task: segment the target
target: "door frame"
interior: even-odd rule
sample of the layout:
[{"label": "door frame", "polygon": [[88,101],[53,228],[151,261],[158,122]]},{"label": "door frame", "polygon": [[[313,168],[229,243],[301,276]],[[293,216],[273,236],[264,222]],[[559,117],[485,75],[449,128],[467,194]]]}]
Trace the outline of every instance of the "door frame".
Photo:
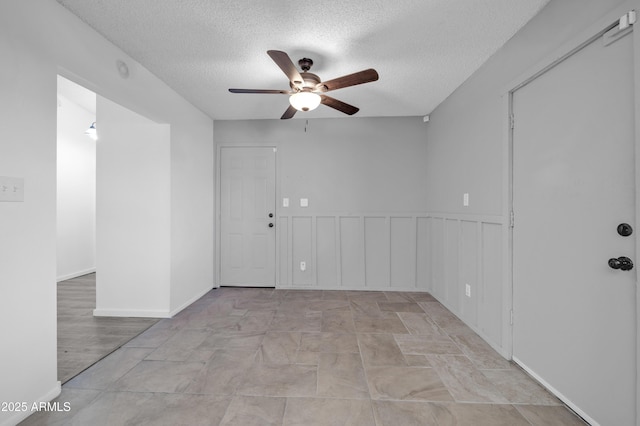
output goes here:
[{"label": "door frame", "polygon": [[214,239],[215,243],[214,254],[215,270],[214,275],[215,279],[214,288],[219,288],[221,283],[221,201],[221,172],[222,148],[271,148],[274,150],[275,172],[274,180],[275,186],[275,198],[274,202],[275,208],[274,216],[275,230],[275,245],[274,249],[275,253],[274,261],[275,281],[275,287],[278,287],[280,273],[278,265],[280,264],[280,250],[277,249],[280,247],[280,235],[278,231],[278,227],[280,208],[279,201],[280,186],[278,168],[278,146],[275,144],[269,144],[265,145],[245,143],[220,143],[216,145],[214,162],[216,167],[214,188],[216,192],[215,197],[215,216],[214,231],[215,235]]},{"label": "door frame", "polygon": [[[611,10],[552,53],[520,75],[502,90],[503,114],[503,194],[505,201],[503,211],[508,230],[504,243],[508,254],[504,272],[508,288],[507,309],[511,314],[506,320],[510,328],[505,346],[511,359],[513,359],[513,327],[512,323],[513,307],[513,226],[517,219],[513,217],[513,96],[516,91],[534,80],[588,45],[600,38],[610,29],[616,25],[620,17],[634,9],[640,14],[640,0],[627,0]],[[637,22],[631,30],[633,41],[634,87],[635,111],[635,134],[634,138],[635,156],[635,221],[636,227],[640,226],[640,114],[640,59],[640,22]],[[639,274],[636,274],[636,415],[636,425],[640,426],[640,376],[637,371],[640,364],[640,293],[638,289]],[[579,408],[564,400],[574,411],[593,424],[597,424]],[[640,255],[640,237],[637,232],[633,235],[637,260]],[[526,371],[546,387],[552,389],[545,381],[532,372]]]}]

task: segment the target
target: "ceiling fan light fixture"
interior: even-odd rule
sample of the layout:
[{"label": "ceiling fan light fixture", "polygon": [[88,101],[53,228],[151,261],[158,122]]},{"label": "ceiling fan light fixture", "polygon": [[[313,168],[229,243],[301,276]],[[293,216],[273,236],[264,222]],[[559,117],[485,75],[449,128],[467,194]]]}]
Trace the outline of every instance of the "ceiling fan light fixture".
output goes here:
[{"label": "ceiling fan light fixture", "polygon": [[290,96],[289,101],[292,106],[296,109],[300,111],[309,111],[313,110],[318,107],[321,102],[321,98],[318,94],[311,92],[303,91],[294,94]]}]

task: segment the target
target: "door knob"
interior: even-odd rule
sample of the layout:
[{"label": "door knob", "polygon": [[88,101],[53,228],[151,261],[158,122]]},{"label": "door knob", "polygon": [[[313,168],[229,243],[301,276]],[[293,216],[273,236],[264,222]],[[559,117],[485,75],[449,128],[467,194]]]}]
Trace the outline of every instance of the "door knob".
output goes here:
[{"label": "door knob", "polygon": [[633,263],[631,259],[627,257],[623,256],[622,256],[618,258],[613,258],[609,259],[608,264],[612,269],[619,269],[624,271],[628,271],[632,269],[633,269]]},{"label": "door knob", "polygon": [[622,224],[618,225],[617,230],[618,234],[624,237],[630,236],[633,232],[633,228],[629,224],[625,223],[620,223]]},{"label": "door knob", "polygon": [[269,223],[268,225],[270,228],[274,227],[274,224],[273,223]]}]

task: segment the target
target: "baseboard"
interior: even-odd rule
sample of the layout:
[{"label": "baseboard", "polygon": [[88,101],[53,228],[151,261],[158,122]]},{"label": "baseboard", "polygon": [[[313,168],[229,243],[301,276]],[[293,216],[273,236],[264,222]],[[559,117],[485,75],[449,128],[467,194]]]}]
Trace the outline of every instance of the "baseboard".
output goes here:
[{"label": "baseboard", "polygon": [[214,288],[218,288],[215,286],[211,286],[202,292],[193,297],[178,307],[169,312],[169,316],[170,318],[174,316],[202,297]]},{"label": "baseboard", "polygon": [[324,286],[306,285],[296,284],[288,285],[276,284],[276,289],[283,290],[327,290],[331,291],[335,290],[358,291],[375,291],[398,292],[429,292],[429,290],[425,288],[413,287],[403,287],[383,286],[373,287],[351,286]]},{"label": "baseboard", "polygon": [[170,318],[171,316],[169,310],[135,310],[113,309],[93,309],[93,315],[99,317],[129,317],[152,318]]},{"label": "baseboard", "polygon": [[92,273],[96,273],[96,269],[95,267],[84,270],[72,273],[57,277],[57,282],[65,281],[71,279],[75,278]]},{"label": "baseboard", "polygon": [[582,410],[568,398],[552,386],[546,381],[536,373],[515,357],[513,357],[513,361],[517,364],[533,378],[570,408],[579,416],[592,426],[600,426],[598,422],[593,419]]},{"label": "baseboard", "polygon": [[17,411],[10,417],[6,420],[1,423],[0,422],[0,426],[13,426],[18,424],[37,411],[30,411],[31,406],[35,403],[44,402],[49,402],[59,396],[61,392],[61,382],[57,381],[55,387],[41,397],[33,401],[27,403],[31,405],[29,406],[29,410],[25,411]]}]

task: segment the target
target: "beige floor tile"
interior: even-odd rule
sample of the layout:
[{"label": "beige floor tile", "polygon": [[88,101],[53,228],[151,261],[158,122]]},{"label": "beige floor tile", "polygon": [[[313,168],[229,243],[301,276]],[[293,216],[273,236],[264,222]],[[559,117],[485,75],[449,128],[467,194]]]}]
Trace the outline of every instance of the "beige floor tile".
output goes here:
[{"label": "beige floor tile", "polygon": [[358,300],[350,300],[350,307],[353,315],[370,316],[379,317],[387,315],[381,311],[376,301]]},{"label": "beige floor tile", "polygon": [[301,339],[300,347],[300,351],[315,352],[342,353],[358,353],[359,351],[356,335],[352,333],[332,333],[328,332],[312,333],[304,332]]},{"label": "beige floor tile", "polygon": [[431,365],[425,355],[413,355],[403,354],[406,362],[408,366],[425,367],[431,367]]},{"label": "beige floor tile", "polygon": [[197,425],[205,425],[218,424],[223,417],[231,399],[230,397],[219,397],[207,395],[190,395],[178,394],[130,392],[108,392],[103,394],[92,403],[77,414],[69,424],[81,426],[86,425],[163,425],[172,426],[180,424]]},{"label": "beige floor tile", "polygon": [[383,292],[379,291],[347,291],[348,297],[350,301],[373,302],[384,302],[388,301],[387,297]]},{"label": "beige floor tile", "polygon": [[81,374],[75,377],[65,384],[67,388],[100,389],[107,389],[114,383],[128,372],[145,358],[152,350],[148,348],[124,348],[111,354],[100,362],[93,365]]},{"label": "beige floor tile", "polygon": [[348,301],[348,293],[344,291],[340,290],[324,290],[323,293],[322,299],[325,300],[343,300]]},{"label": "beige floor tile", "polygon": [[350,310],[348,311],[326,311],[322,313],[321,331],[324,332],[349,333],[355,333],[355,326],[352,315]]},{"label": "beige floor tile", "polygon": [[204,349],[210,348],[217,349],[223,348],[228,349],[246,350],[244,351],[257,350],[260,346],[265,334],[261,332],[235,332],[224,331],[220,332],[213,332],[203,341],[199,348]]},{"label": "beige floor tile", "polygon": [[323,296],[323,290],[287,290],[282,298],[282,299],[288,301],[296,300],[307,301],[313,301],[322,300]]},{"label": "beige floor tile", "polygon": [[408,331],[398,316],[395,312],[385,312],[384,314],[376,317],[359,315],[358,314],[354,315],[354,321],[357,333],[395,333],[399,334],[404,333],[408,333]]},{"label": "beige floor tile", "polygon": [[182,361],[188,360],[195,349],[199,347],[210,334],[210,332],[204,330],[190,329],[185,329],[177,332],[169,339],[157,348],[147,356],[147,360]]},{"label": "beige floor tile", "polygon": [[288,398],[283,422],[283,426],[371,426],[375,424],[371,402],[366,400],[332,399],[308,398]]},{"label": "beige floor tile", "polygon": [[[20,423],[20,426],[35,426],[56,425],[64,426],[72,423],[72,418],[81,410],[85,407],[90,405],[93,401],[101,395],[101,391],[88,389],[75,389],[66,387],[63,387],[60,395],[51,402],[60,404],[63,409],[62,411],[40,411],[36,412]],[[65,405],[67,403],[70,411],[64,411]]]},{"label": "beige floor tile", "polygon": [[320,352],[311,352],[298,350],[296,357],[296,364],[311,365],[317,366],[319,363]]},{"label": "beige floor tile", "polygon": [[482,402],[507,403],[508,401],[493,383],[482,374],[472,363],[466,356],[452,355],[427,355],[429,362],[436,371],[451,394],[457,402]]},{"label": "beige floor tile", "polygon": [[229,349],[221,349],[216,351],[198,375],[192,381],[185,392],[190,393],[197,393],[219,395],[233,395],[250,369],[255,363],[256,351],[245,351]]},{"label": "beige floor tile", "polygon": [[371,397],[376,400],[419,401],[453,401],[453,398],[433,368],[415,367],[377,367],[375,368],[368,368],[366,371]]},{"label": "beige floor tile", "polygon": [[278,426],[282,424],[286,402],[286,398],[276,397],[263,397],[237,396],[232,399],[219,426]]},{"label": "beige floor tile", "polygon": [[412,299],[410,294],[406,292],[402,292],[384,291],[384,293],[386,297],[389,302],[416,302]]},{"label": "beige floor tile", "polygon": [[350,311],[350,303],[346,300],[321,300],[319,301],[312,301],[308,302],[308,309],[312,311],[333,312]]},{"label": "beige floor tile", "polygon": [[505,397],[510,403],[525,404],[548,405],[559,405],[561,402],[521,370],[517,368],[513,368],[506,370],[481,370],[483,375],[488,378]]},{"label": "beige floor tile", "polygon": [[456,344],[446,335],[418,335],[396,334],[394,337],[403,354],[421,355],[438,354],[458,354],[462,355],[462,352]]},{"label": "beige floor tile", "polygon": [[517,405],[516,407],[521,414],[530,422],[532,426],[585,426],[588,424],[564,406],[548,406],[526,405]]},{"label": "beige floor tile", "polygon": [[530,426],[528,421],[522,416],[514,406],[502,404],[478,404],[434,403],[432,407],[435,418],[439,426],[454,426],[462,425],[485,426]]},{"label": "beige floor tile", "polygon": [[437,301],[430,293],[426,292],[408,292],[407,294],[411,296],[412,300],[418,302],[435,302]]},{"label": "beige floor tile", "polygon": [[365,367],[390,366],[407,366],[406,361],[395,340],[391,334],[358,334],[357,336],[363,361]]},{"label": "beige floor tile", "polygon": [[377,302],[379,307],[381,311],[398,312],[403,312],[424,313],[423,309],[415,302]]},{"label": "beige floor tile", "polygon": [[410,334],[419,335],[444,335],[445,333],[432,321],[426,313],[414,313],[400,312],[398,315]]},{"label": "beige floor tile", "polygon": [[263,340],[258,355],[261,362],[271,364],[291,364],[296,363],[297,354],[300,344],[301,336],[301,332],[267,332]]},{"label": "beige floor tile", "polygon": [[431,403],[415,402],[380,401],[372,401],[376,419],[376,425],[381,426],[438,426],[433,416],[434,415]]},{"label": "beige floor tile", "polygon": [[454,334],[450,333],[451,338],[478,368],[483,369],[508,369],[512,367],[511,363],[505,359],[498,353],[487,343],[475,333]]},{"label": "beige floor tile", "polygon": [[317,389],[317,366],[296,364],[278,365],[263,364],[258,362],[247,372],[243,382],[236,391],[238,395],[253,396],[289,396],[293,397],[310,396],[315,396]]},{"label": "beige floor tile", "polygon": [[269,326],[269,330],[274,331],[297,331],[320,332],[322,327],[323,312],[314,311],[313,312],[299,313],[284,313],[276,314]]},{"label": "beige floor tile", "polygon": [[201,362],[146,361],[141,361],[127,373],[113,384],[110,388],[114,390],[140,392],[154,392],[177,393],[184,392],[203,369],[205,364]]},{"label": "beige floor tile", "polygon": [[319,356],[318,373],[318,381],[317,394],[321,397],[340,398],[369,399],[369,392],[360,355],[356,353],[321,353]]}]

